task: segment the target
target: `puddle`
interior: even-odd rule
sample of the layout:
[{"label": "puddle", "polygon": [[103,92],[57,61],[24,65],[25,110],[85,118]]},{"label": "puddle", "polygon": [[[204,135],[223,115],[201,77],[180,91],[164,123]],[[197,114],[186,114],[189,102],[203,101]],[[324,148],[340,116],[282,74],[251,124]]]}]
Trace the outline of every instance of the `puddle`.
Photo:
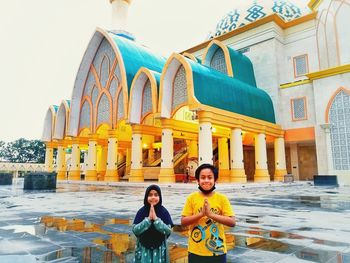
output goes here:
[{"label": "puddle", "polygon": [[[131,187],[125,186],[109,187],[111,186],[62,184],[53,192],[33,191],[25,192],[17,185],[10,187],[0,187],[0,208],[2,212],[0,219],[0,262],[103,262],[132,262],[136,239],[131,230],[132,219],[143,200],[145,186]],[[350,262],[350,242],[349,238],[350,226],[347,222],[350,218],[350,188],[325,189],[306,186],[263,188],[252,189],[247,186],[237,189],[228,188],[219,189],[219,184],[217,189],[227,195],[235,211],[237,224],[236,228],[226,228],[226,234],[228,253],[228,262],[295,262],[299,261],[312,262]],[[180,225],[181,212],[187,195],[197,188],[194,184],[193,189],[184,189],[162,186],[163,202],[171,214],[175,225],[172,233],[168,240],[171,262],[187,262],[187,229]]]}]

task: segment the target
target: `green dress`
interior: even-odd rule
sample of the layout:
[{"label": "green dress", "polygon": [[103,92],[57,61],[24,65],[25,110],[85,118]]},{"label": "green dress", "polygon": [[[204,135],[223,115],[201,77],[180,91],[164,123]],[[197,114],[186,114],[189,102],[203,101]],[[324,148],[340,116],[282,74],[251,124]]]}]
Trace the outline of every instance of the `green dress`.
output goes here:
[{"label": "green dress", "polygon": [[[149,229],[152,223],[149,218],[145,218],[140,223],[133,226],[133,232],[137,238],[134,262],[139,263],[168,263],[170,262],[166,239],[158,248],[154,249],[149,249],[145,247],[140,243],[139,236],[148,229]],[[168,236],[170,235],[172,230],[170,225],[166,225],[159,217],[153,223],[156,230],[165,235]]]}]

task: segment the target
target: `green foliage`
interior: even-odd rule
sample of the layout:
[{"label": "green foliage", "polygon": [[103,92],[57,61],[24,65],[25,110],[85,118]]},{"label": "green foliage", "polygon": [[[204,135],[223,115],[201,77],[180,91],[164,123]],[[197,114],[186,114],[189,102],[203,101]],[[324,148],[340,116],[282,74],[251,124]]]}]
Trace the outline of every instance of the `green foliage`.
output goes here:
[{"label": "green foliage", "polygon": [[45,150],[46,146],[42,141],[38,140],[29,140],[22,138],[15,141],[7,143],[0,141],[0,159],[3,161],[18,163],[44,163],[45,159]]}]

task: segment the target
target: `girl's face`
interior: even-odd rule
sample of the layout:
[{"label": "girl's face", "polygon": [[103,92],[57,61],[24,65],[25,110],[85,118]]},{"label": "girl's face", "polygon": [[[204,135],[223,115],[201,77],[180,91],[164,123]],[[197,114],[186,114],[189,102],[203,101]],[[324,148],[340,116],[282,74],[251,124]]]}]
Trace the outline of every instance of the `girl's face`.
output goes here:
[{"label": "girl's face", "polygon": [[158,204],[160,199],[160,198],[157,191],[155,190],[151,190],[148,195],[148,196],[147,200],[149,204],[154,206]]},{"label": "girl's face", "polygon": [[211,169],[207,168],[202,170],[201,171],[199,175],[199,180],[198,182],[201,187],[205,190],[209,190],[213,187],[215,183],[215,179],[214,174]]}]

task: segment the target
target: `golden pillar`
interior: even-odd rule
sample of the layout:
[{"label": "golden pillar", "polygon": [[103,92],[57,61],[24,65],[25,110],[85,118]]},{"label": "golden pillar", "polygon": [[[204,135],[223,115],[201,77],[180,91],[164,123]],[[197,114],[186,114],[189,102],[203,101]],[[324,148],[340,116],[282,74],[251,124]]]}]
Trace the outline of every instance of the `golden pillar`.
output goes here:
[{"label": "golden pillar", "polygon": [[226,138],[219,138],[218,141],[218,145],[219,173],[219,179],[218,177],[219,182],[230,182],[230,177],[229,160],[228,141],[228,139]]},{"label": "golden pillar", "polygon": [[53,170],[53,144],[51,143],[46,143],[45,161],[45,171],[48,172],[52,172]]},{"label": "golden pillar", "polygon": [[72,139],[72,145],[71,162],[69,171],[68,175],[68,179],[71,180],[80,180],[80,151],[79,142],[77,138],[73,138],[75,139]]},{"label": "golden pillar", "polygon": [[88,156],[87,169],[85,177],[86,182],[87,181],[96,181],[97,179],[97,135],[90,135],[90,138],[88,144]]},{"label": "golden pillar", "polygon": [[104,180],[106,181],[113,182],[117,182],[119,181],[118,170],[118,143],[117,130],[110,130],[109,132],[108,145],[107,168],[106,174]]},{"label": "golden pillar", "polygon": [[285,148],[284,138],[276,138],[274,142],[275,164],[275,168],[274,181],[284,181],[284,177],[287,173],[286,167]]},{"label": "golden pillar", "polygon": [[266,135],[262,133],[258,133],[260,134],[255,135],[255,155],[256,167],[254,177],[254,182],[270,182],[270,176],[268,172],[267,164],[267,160],[266,139]]},{"label": "golden pillar", "polygon": [[198,160],[198,146],[197,141],[193,140],[190,140],[188,146],[188,158],[190,159],[194,159]]},{"label": "golden pillar", "polygon": [[97,170],[98,180],[104,180],[104,179],[106,172],[107,165],[108,151],[108,146],[103,142],[101,142],[97,149]]},{"label": "golden pillar", "polygon": [[57,180],[65,180],[66,178],[66,170],[67,172],[66,165],[66,161],[65,163],[66,156],[65,147],[63,143],[59,143],[58,145],[57,152],[56,163],[57,167],[56,168],[57,176]]},{"label": "golden pillar", "polygon": [[231,130],[230,148],[231,156],[231,164],[230,177],[230,181],[236,183],[245,183],[247,182],[247,178],[245,172],[244,166],[243,149],[242,131],[241,128],[236,128]]}]

